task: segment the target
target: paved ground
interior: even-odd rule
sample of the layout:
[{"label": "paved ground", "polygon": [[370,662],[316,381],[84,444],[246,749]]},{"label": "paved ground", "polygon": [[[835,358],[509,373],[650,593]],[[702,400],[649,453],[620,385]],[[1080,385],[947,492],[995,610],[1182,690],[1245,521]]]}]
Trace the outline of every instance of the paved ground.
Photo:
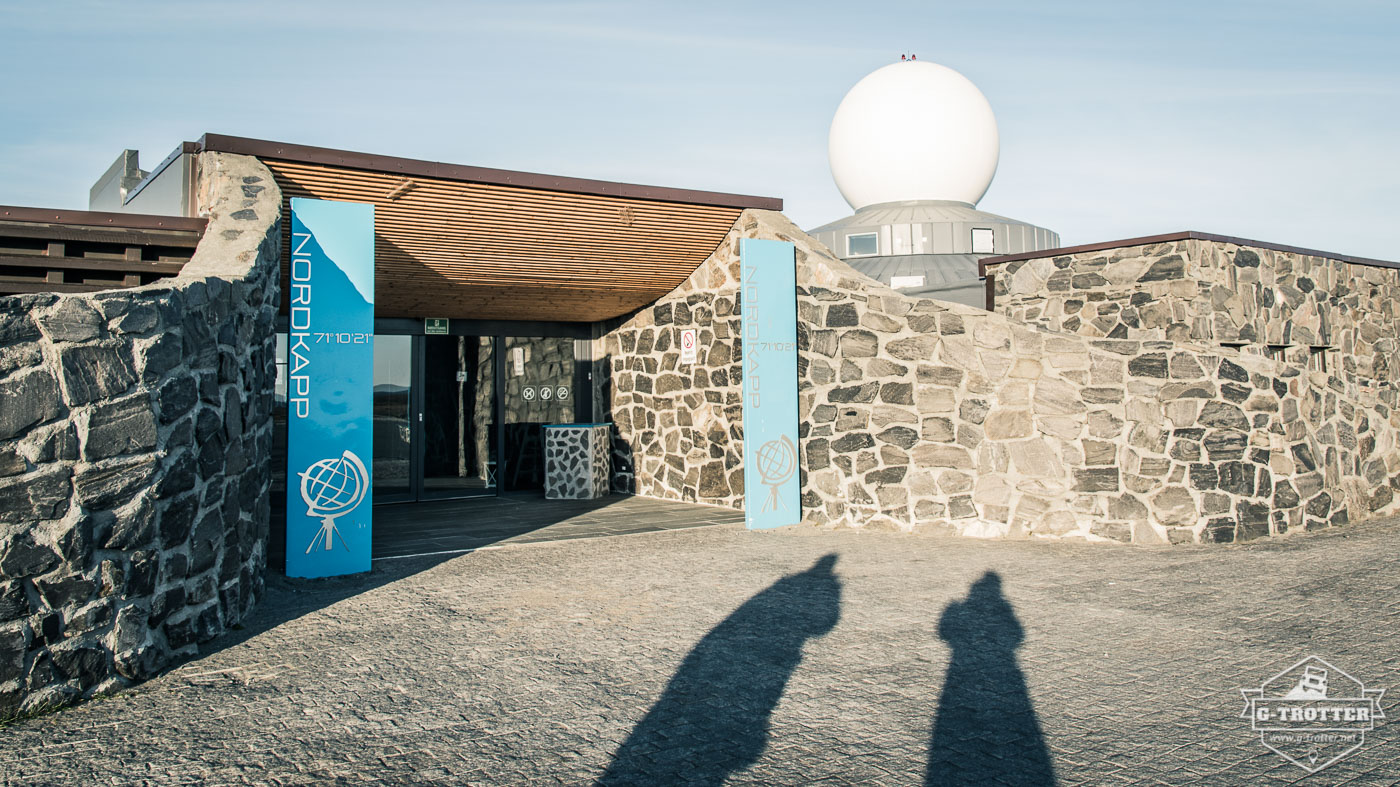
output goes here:
[{"label": "paved ground", "polygon": [[[996,784],[1400,784],[1400,526],[1394,520],[1337,534],[1311,535],[1263,545],[1165,549],[965,540],[854,532],[748,533],[730,526],[514,546],[439,560],[383,561],[367,577],[272,587],[250,627],[214,643],[207,655],[124,695],[0,730],[0,781],[9,784],[275,784],[380,782],[454,784],[716,784]],[[1241,717],[1241,693],[1311,653],[1388,692],[1381,704],[1388,715],[1360,751],[1312,777],[1263,747]]]},{"label": "paved ground", "polygon": [[593,500],[545,500],[542,493],[509,493],[505,495],[376,507],[373,552],[375,559],[469,550],[493,544],[538,542],[641,533],[720,524],[743,524],[744,512],[721,507],[673,502],[618,494]]}]

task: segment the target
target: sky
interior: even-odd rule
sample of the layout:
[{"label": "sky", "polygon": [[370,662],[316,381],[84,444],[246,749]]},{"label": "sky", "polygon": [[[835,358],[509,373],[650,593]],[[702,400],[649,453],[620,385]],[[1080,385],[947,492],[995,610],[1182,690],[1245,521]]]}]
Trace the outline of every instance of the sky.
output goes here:
[{"label": "sky", "polygon": [[828,124],[844,93],[865,75],[907,53],[957,69],[980,87],[996,113],[1001,140],[999,171],[979,208],[1056,230],[1065,246],[1191,229],[1400,262],[1395,227],[1400,194],[1400,3],[1393,0],[1278,0],[1022,2],[539,2],[291,1],[0,0],[0,107],[0,204],[86,209],[88,188],[124,148],[139,149],[143,168],[153,167],[181,142],[209,132],[463,164],[636,183],[780,197],[793,221],[808,229],[852,213],[831,181],[826,154]]}]

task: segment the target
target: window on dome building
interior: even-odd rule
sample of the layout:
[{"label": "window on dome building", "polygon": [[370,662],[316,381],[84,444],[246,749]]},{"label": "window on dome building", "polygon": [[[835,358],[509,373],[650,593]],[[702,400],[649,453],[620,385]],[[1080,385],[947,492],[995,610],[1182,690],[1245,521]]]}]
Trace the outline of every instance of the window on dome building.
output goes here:
[{"label": "window on dome building", "polygon": [[878,245],[876,233],[867,233],[847,236],[847,257],[864,256],[870,256],[878,254]]},{"label": "window on dome building", "polygon": [[995,254],[993,229],[983,228],[974,228],[972,231],[972,253],[977,254]]}]

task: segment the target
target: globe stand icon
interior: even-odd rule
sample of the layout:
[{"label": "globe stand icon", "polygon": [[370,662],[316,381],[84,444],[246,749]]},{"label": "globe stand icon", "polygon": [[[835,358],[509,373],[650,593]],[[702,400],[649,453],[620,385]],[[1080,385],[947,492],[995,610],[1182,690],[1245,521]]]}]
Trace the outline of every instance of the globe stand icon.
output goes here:
[{"label": "globe stand icon", "polygon": [[778,439],[769,441],[760,447],[755,457],[757,469],[761,479],[769,488],[769,494],[759,512],[776,511],[781,506],[784,510],[788,510],[779,493],[779,488],[794,476],[797,465],[797,454],[795,446],[787,436],[783,435]]},{"label": "globe stand icon", "polygon": [[[307,555],[319,544],[324,544],[325,551],[331,551],[338,532],[334,519],[353,510],[363,501],[369,487],[369,477],[363,462],[351,451],[345,450],[341,457],[324,459],[314,463],[300,474],[302,499],[307,505],[307,516],[322,518],[322,524],[306,549]],[[349,547],[342,535],[339,541],[348,553]]]}]

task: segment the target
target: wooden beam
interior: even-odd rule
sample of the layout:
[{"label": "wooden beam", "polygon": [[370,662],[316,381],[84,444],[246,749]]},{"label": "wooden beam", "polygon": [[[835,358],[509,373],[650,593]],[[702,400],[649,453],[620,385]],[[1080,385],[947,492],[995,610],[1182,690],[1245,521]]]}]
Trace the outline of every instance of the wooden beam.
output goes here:
[{"label": "wooden beam", "polygon": [[104,271],[116,275],[122,275],[127,272],[173,276],[178,274],[186,263],[176,261],[160,262],[139,260],[131,261],[120,259],[105,260],[90,258],[5,255],[0,255],[0,266],[33,268]]}]

